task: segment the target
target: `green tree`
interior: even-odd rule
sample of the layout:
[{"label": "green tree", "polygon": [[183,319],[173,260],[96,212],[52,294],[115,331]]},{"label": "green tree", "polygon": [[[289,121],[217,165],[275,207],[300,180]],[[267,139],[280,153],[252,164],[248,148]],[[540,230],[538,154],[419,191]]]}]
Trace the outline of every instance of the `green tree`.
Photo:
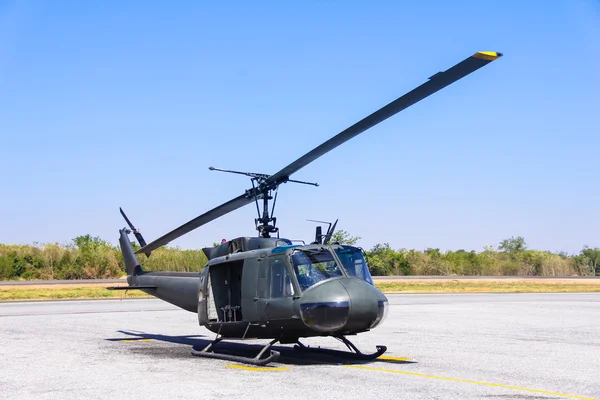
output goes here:
[{"label": "green tree", "polygon": [[592,274],[592,275],[596,275],[600,276],[600,248],[590,248],[586,245],[580,254],[585,258]]},{"label": "green tree", "polygon": [[79,236],[72,240],[77,249],[77,255],[75,259],[76,270],[68,273],[68,279],[102,278],[106,278],[117,275],[123,267],[121,253],[107,242],[98,237],[94,237],[88,234]]},{"label": "green tree", "polygon": [[352,236],[347,232],[343,230],[336,230],[332,235],[329,243],[333,243],[338,242],[338,243],[352,246],[356,244],[361,238],[359,237]]},{"label": "green tree", "polygon": [[500,242],[499,250],[510,253],[514,253],[526,250],[527,246],[524,238],[520,236],[516,237],[511,237],[510,239],[506,239]]},{"label": "green tree", "polygon": [[403,252],[393,250],[388,243],[375,245],[367,254],[370,270],[372,274],[377,276],[394,275],[412,275],[411,267]]},{"label": "green tree", "polygon": [[[584,247],[579,254],[570,255],[564,252],[555,252],[527,249],[523,237],[513,237],[503,241],[498,249],[488,245],[482,252],[460,250],[443,252],[438,248],[428,248],[424,250],[392,249],[389,244],[378,244],[366,253],[372,275],[520,275],[557,276],[578,275],[582,276],[600,274],[600,248]],[[53,243],[26,245],[0,245],[0,279],[52,279],[109,278],[122,276],[124,272],[124,262],[119,247],[92,235],[81,235],[68,244]],[[144,256],[138,257],[143,268],[152,271],[160,270],[175,271],[201,271],[208,261],[202,250],[184,250],[177,248],[163,247],[154,251],[150,259]],[[334,234],[333,240],[346,244],[356,244],[360,238],[341,230]],[[139,243],[131,242],[134,249],[139,249]]]}]

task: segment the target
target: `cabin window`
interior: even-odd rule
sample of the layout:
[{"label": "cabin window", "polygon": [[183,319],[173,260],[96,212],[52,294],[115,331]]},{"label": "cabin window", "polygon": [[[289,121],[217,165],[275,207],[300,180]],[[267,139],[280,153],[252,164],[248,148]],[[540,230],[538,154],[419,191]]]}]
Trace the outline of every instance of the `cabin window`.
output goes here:
[{"label": "cabin window", "polygon": [[341,260],[346,271],[351,276],[355,276],[368,282],[373,285],[374,284],[368,267],[367,262],[363,256],[361,249],[349,246],[344,246],[341,248],[336,248],[335,252],[336,252],[340,260]]},{"label": "cabin window", "polygon": [[269,298],[269,279],[268,281],[269,275],[269,266],[266,259],[259,262],[258,274],[257,297],[260,298]]},{"label": "cabin window", "polygon": [[297,277],[301,290],[306,290],[319,282],[333,277],[344,276],[339,266],[338,266],[329,250],[323,248],[319,249],[295,250],[292,254],[292,259],[294,271]]},{"label": "cabin window", "polygon": [[270,260],[271,274],[271,298],[293,297],[294,293],[291,277],[284,262],[284,258],[278,257]]}]

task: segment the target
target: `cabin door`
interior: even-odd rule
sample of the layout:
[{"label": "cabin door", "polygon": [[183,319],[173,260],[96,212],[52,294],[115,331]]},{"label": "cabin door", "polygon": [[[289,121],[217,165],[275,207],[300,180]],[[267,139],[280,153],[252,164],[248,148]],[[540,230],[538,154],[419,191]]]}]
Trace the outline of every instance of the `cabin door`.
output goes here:
[{"label": "cabin door", "polygon": [[210,297],[209,288],[209,267],[205,267],[200,273],[200,283],[198,293],[198,317],[200,325],[205,325],[209,323],[209,303],[209,299],[210,301],[212,314],[214,319],[216,319],[216,309],[214,305],[214,300]]},{"label": "cabin door", "polygon": [[244,261],[242,280],[241,303],[242,312],[244,321],[253,323],[258,321],[257,310],[257,296],[256,298],[257,290],[257,283],[259,263],[256,259],[251,259],[249,258]]},{"label": "cabin door", "polygon": [[255,290],[256,308],[258,321],[263,323],[268,320],[266,309],[268,306],[270,294],[269,281],[269,258],[263,258],[258,260],[257,279],[257,284]]},{"label": "cabin door", "polygon": [[264,259],[260,264],[259,269],[257,291],[257,301],[259,321],[264,322],[271,320],[287,319],[292,318],[294,311],[294,306],[293,302],[294,290],[287,265],[285,256],[278,255]]}]

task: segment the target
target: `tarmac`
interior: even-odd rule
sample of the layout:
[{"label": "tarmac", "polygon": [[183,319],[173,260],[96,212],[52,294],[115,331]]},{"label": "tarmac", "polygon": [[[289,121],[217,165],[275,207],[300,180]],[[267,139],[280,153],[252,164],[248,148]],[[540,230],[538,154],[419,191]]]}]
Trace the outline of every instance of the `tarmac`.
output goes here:
[{"label": "tarmac", "polygon": [[[391,304],[389,314],[382,325],[369,332],[350,338],[364,352],[374,351],[376,345],[386,345],[389,351],[377,361],[351,362],[337,358],[300,354],[289,345],[275,346],[282,354],[277,362],[261,368],[226,361],[194,357],[190,352],[193,346],[203,348],[215,335],[199,326],[196,315],[154,299],[23,302],[0,303],[0,399],[97,399],[116,398],[139,399],[329,399],[581,399],[600,398],[600,293],[502,294],[408,294],[388,295]],[[246,341],[224,347],[230,350],[257,352],[265,341]],[[304,339],[305,344],[345,349],[342,344],[330,338]]]}]

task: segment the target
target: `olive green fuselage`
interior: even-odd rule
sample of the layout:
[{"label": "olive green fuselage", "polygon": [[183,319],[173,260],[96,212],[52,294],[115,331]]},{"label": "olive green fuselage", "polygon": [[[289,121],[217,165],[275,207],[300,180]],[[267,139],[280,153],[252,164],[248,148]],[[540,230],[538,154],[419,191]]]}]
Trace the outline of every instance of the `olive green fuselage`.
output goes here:
[{"label": "olive green fuselage", "polygon": [[[367,280],[348,274],[345,269],[341,275],[322,280],[306,288],[302,288],[290,254],[295,251],[323,248],[322,244],[305,246],[288,246],[272,249],[261,249],[235,253],[211,259],[200,273],[155,272],[142,272],[138,275],[127,277],[130,285],[157,287],[142,290],[147,293],[188,311],[197,313],[199,324],[216,333],[229,338],[279,338],[282,343],[293,343],[301,337],[337,335],[350,335],[366,331],[377,325],[382,316],[382,303],[387,301],[384,295]],[[330,249],[342,247],[334,245]]]}]

